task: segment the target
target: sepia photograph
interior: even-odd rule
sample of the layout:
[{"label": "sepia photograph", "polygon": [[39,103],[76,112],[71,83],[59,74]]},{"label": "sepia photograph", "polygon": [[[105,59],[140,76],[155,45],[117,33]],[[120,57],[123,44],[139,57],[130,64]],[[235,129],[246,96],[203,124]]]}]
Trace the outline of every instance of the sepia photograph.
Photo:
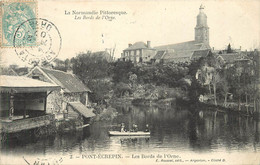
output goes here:
[{"label": "sepia photograph", "polygon": [[0,136],[0,165],[43,165],[102,164],[125,165],[140,164],[159,165],[163,164],[198,165],[260,165],[260,11],[260,0],[196,0],[192,1],[180,0],[141,0],[137,1],[105,0],[0,0]]}]

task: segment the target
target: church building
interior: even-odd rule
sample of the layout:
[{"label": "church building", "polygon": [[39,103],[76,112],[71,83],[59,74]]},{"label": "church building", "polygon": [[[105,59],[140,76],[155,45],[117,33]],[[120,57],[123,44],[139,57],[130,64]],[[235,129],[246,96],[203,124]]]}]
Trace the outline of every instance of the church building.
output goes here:
[{"label": "church building", "polygon": [[[207,24],[207,17],[205,13],[204,12],[204,7],[202,4],[199,9],[199,13],[197,16],[197,23],[195,29],[195,36],[194,40],[180,43],[166,45],[156,46],[152,48],[151,48],[149,44],[144,44],[144,47],[141,48],[150,51],[149,58],[149,60],[154,63],[163,62],[161,63],[170,62],[188,62],[193,59],[198,58],[201,56],[205,56],[210,52],[209,37],[209,28]],[[134,54],[136,53],[130,54],[132,53],[127,51],[131,48],[132,48],[132,45],[131,46],[123,51],[121,59],[127,59],[132,60],[131,56],[135,56],[135,60],[139,54]],[[144,59],[144,56],[143,56],[138,57],[143,60],[139,62],[145,62],[148,61]]]},{"label": "church building", "polygon": [[184,62],[192,60],[190,59],[199,58],[200,53],[203,56],[208,54],[210,49],[209,40],[209,28],[207,24],[207,17],[205,13],[204,12],[204,7],[202,4],[199,9],[199,13],[197,16],[197,23],[195,29],[195,38],[194,40],[180,43],[165,45],[153,47],[157,50],[157,52],[153,59],[152,58],[153,62]]}]

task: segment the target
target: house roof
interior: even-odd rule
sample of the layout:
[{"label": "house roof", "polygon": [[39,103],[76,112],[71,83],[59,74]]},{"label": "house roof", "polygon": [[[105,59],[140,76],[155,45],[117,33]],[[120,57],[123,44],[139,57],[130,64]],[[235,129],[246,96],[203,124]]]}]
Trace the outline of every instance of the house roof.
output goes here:
[{"label": "house roof", "polygon": [[203,43],[200,43],[196,41],[189,41],[185,42],[173,44],[159,46],[153,47],[158,50],[163,50],[172,49],[176,52],[177,51],[192,50],[197,50],[201,49],[201,48],[203,45]]},{"label": "house roof", "polygon": [[179,62],[182,61],[187,61],[188,58],[189,60],[192,55],[194,51],[184,51],[176,52],[172,50],[161,50],[157,52],[157,53],[153,59],[163,59],[169,61],[167,62],[175,61],[177,58]]},{"label": "house roof", "polygon": [[143,49],[150,49],[152,48],[148,48],[146,44],[143,42],[137,42],[135,43],[131,46],[125,49],[126,50],[130,50]]},{"label": "house roof", "polygon": [[12,68],[6,67],[0,67],[0,75],[7,75],[18,76],[18,75]]},{"label": "house roof", "polygon": [[228,54],[220,54],[219,53],[218,58],[222,58],[225,62],[234,62],[236,60],[241,58],[242,56],[238,53],[230,53]]},{"label": "house roof", "polygon": [[106,51],[98,51],[96,52],[92,52],[91,55],[94,56],[99,57],[103,59],[105,59],[109,62],[113,61],[113,57]]},{"label": "house roof", "polygon": [[69,102],[68,105],[70,106],[76,111],[84,116],[86,118],[93,117],[96,115],[93,113],[93,109],[90,109],[86,107],[86,106],[79,102]]},{"label": "house roof", "polygon": [[33,79],[25,77],[19,76],[14,76],[0,75],[0,91],[3,92],[11,92],[18,93],[37,92],[43,92],[55,90],[59,90],[61,88],[57,85],[56,85],[38,80]]},{"label": "house roof", "polygon": [[42,68],[40,68],[43,72],[47,74],[48,77],[58,85],[61,86],[65,93],[87,92],[92,91],[82,83],[80,79],[79,79],[73,74],[57,70]]},{"label": "house roof", "polygon": [[152,58],[154,59],[162,59],[163,55],[167,52],[164,50],[160,50],[162,51],[157,51],[156,55]]},{"label": "house roof", "polygon": [[168,59],[181,58],[190,58],[192,56],[193,52],[194,51],[187,51],[173,52],[169,52],[169,51],[165,54],[164,59]]},{"label": "house roof", "polygon": [[193,52],[192,59],[197,59],[201,57],[205,57],[209,54],[210,50],[208,49],[204,50],[198,50]]},{"label": "house roof", "polygon": [[17,74],[21,76],[27,74],[29,69],[27,68],[29,67],[22,67],[18,68],[14,69],[14,70]]}]

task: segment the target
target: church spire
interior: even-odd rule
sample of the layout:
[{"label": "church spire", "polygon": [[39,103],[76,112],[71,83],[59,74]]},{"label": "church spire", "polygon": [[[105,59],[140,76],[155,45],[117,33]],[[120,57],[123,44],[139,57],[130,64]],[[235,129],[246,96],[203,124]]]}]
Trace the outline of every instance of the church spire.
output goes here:
[{"label": "church spire", "polygon": [[201,3],[200,9],[199,7],[201,13],[202,11],[203,13],[204,7]]},{"label": "church spire", "polygon": [[205,7],[201,4],[200,8],[199,9],[200,11],[197,17],[197,27],[204,26],[208,27],[207,26],[207,17],[205,13],[204,14],[204,9]]},{"label": "church spire", "polygon": [[205,8],[201,3],[199,10],[199,14],[197,16],[197,24],[195,28],[195,41],[209,44],[209,28],[207,24],[207,17],[205,13],[204,12],[204,8]]}]

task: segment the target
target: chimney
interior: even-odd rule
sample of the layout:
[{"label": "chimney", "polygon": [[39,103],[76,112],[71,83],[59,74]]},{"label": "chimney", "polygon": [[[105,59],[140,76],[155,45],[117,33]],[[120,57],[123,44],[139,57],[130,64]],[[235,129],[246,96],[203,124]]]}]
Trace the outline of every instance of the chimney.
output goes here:
[{"label": "chimney", "polygon": [[131,47],[133,45],[130,43],[129,42],[128,47]]},{"label": "chimney", "polygon": [[212,50],[214,50],[214,47],[212,47]]},{"label": "chimney", "polygon": [[70,74],[73,74],[73,71],[71,67],[68,67],[67,71],[66,72]]},{"label": "chimney", "polygon": [[151,41],[147,41],[147,47],[150,48],[151,48]]},{"label": "chimney", "polygon": [[240,45],[240,51],[242,47]]}]

